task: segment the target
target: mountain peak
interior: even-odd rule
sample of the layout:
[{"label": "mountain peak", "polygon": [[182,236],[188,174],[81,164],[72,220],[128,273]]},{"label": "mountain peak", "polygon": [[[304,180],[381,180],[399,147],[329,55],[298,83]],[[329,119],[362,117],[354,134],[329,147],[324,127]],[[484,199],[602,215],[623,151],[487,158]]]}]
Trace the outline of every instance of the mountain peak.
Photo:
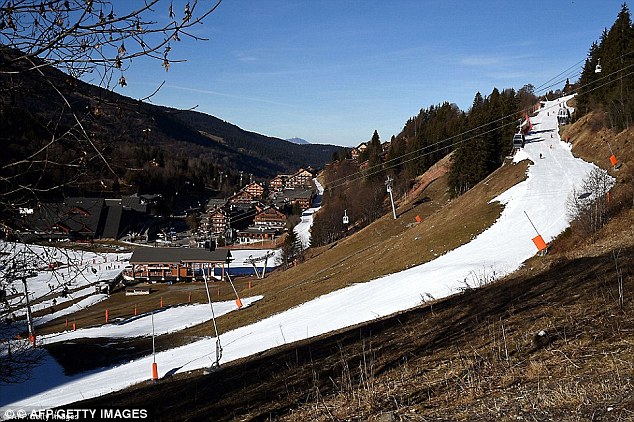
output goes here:
[{"label": "mountain peak", "polygon": [[306,140],[301,138],[295,137],[294,138],[286,139],[286,141],[296,144],[309,144],[311,143]]}]

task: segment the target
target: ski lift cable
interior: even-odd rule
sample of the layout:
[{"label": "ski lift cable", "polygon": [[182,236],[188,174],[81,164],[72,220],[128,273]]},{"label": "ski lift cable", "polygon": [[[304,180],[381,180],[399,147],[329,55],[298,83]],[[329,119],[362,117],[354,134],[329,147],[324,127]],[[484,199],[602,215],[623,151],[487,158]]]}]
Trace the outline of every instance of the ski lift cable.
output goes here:
[{"label": "ski lift cable", "polygon": [[[462,140],[456,141],[451,144],[410,158],[393,165],[385,167],[381,167],[380,165],[374,166],[379,169],[365,174],[361,171],[352,174],[355,175],[361,175],[359,176],[328,187],[335,188],[345,185],[345,184],[362,178],[366,175],[373,175],[400,165],[405,164],[414,160],[432,154],[448,147],[453,147],[466,142],[476,139],[481,136],[514,123],[515,122],[510,122]],[[615,81],[616,80],[612,80],[586,91],[586,93],[591,92]],[[454,138],[459,135],[449,138],[429,145],[434,146]],[[624,78],[633,74],[633,71],[616,79]],[[546,109],[552,109],[556,108],[556,105],[552,105]],[[408,155],[407,153],[402,156]]]},{"label": "ski lift cable", "polygon": [[[586,57],[571,66],[554,77],[545,82],[541,85],[534,89],[538,92],[543,91],[554,86],[559,82],[563,82],[563,79],[556,82],[552,83],[555,79],[561,76],[566,75],[567,72],[571,72],[575,69],[580,69],[573,73],[569,73],[570,76],[580,75],[580,71],[584,67],[579,65],[589,59],[589,57]],[[615,61],[633,53],[634,51],[630,51],[622,54],[614,59]],[[599,63],[601,58],[598,58]],[[547,86],[547,84],[551,84]]]},{"label": "ski lift cable", "polygon": [[544,86],[545,86],[550,83],[554,80],[565,74],[571,70],[580,67],[581,63],[582,63],[587,59],[585,58],[584,58],[563,71],[561,72],[557,75],[543,83],[539,86],[534,89],[538,90],[538,91],[544,88]]},{"label": "ski lift cable", "polygon": [[[489,131],[479,133],[473,137],[468,138],[462,141],[467,141],[501,128],[512,124],[516,124],[515,118],[517,114],[526,113],[532,109],[530,107],[498,118],[460,133],[425,146],[410,152],[402,154],[368,169],[378,168],[378,171],[369,173],[360,170],[350,175],[331,181],[330,184],[334,184],[334,188],[346,183],[337,183],[342,181],[345,182],[356,180],[367,175],[371,175],[407,162],[412,160],[400,162],[395,165],[386,167],[384,165],[414,154],[416,158],[421,157],[455,145],[458,143],[453,143],[431,151],[425,154],[417,155],[426,149],[431,148],[456,138],[459,138],[467,134],[512,117],[513,120],[501,126],[497,126]],[[350,177],[360,175],[361,177],[349,179]]]},{"label": "ski lift cable", "polygon": [[[477,138],[491,132],[516,123],[515,120],[493,128],[475,135],[432,150],[422,154],[418,154],[428,148],[434,147],[474,131],[517,115],[517,113],[512,113],[463,132],[459,134],[443,139],[432,144],[427,145],[416,150],[393,158],[381,164],[374,166],[375,171],[368,172],[361,170],[354,173],[348,176],[334,180],[324,187],[331,188],[336,188],[344,185],[350,182],[391,169],[399,165],[405,164],[418,158],[423,157]],[[589,93],[617,80],[622,79],[634,73],[634,71],[611,80],[587,90],[583,93]],[[611,73],[599,79],[602,80],[615,74],[634,66],[634,63]],[[384,165],[398,160],[416,154],[414,157],[386,166]],[[548,109],[554,109],[557,105],[550,105]],[[577,88],[577,91],[582,90],[585,86]],[[589,85],[598,82],[594,81],[586,85]],[[524,112],[529,111],[528,107]]]},{"label": "ski lift cable", "polygon": [[[499,118],[495,120],[485,123],[482,125],[468,130],[456,135],[437,142],[433,144],[429,144],[414,151],[409,152],[393,158],[374,167],[384,167],[384,165],[412,154],[416,154],[426,149],[455,138],[460,137],[468,133],[479,129],[494,123],[496,123],[510,117],[514,117],[519,113],[527,113],[532,108],[527,106],[527,108]],[[634,65],[630,65],[625,67],[590,83],[588,85],[609,77],[616,73],[626,69]],[[358,174],[363,174],[363,171],[359,171],[349,176],[334,180],[331,184]],[[632,52],[622,54],[621,57],[626,56]],[[581,86],[577,89],[583,88]],[[391,166],[386,168],[393,168]],[[576,64],[572,66],[573,68]],[[438,150],[433,151],[437,152]],[[456,144],[452,144],[451,146]],[[447,146],[443,148],[449,147]]]}]

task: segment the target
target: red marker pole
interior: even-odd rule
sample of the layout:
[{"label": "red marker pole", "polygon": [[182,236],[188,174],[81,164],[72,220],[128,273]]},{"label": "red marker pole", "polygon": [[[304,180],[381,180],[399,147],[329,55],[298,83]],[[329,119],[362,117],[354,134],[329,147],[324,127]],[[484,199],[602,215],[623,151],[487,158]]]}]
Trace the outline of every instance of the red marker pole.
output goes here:
[{"label": "red marker pole", "polygon": [[525,210],[524,212],[532,227],[533,227],[537,234],[537,236],[531,239],[539,251],[541,252],[547,249],[547,245],[545,241],[543,239],[539,232],[526,212]]},{"label": "red marker pole", "polygon": [[157,382],[158,378],[158,371],[157,364],[155,358],[155,338],[154,321],[153,317],[154,313],[153,311],[151,315],[152,329],[152,345],[153,353],[152,374],[152,380]]}]

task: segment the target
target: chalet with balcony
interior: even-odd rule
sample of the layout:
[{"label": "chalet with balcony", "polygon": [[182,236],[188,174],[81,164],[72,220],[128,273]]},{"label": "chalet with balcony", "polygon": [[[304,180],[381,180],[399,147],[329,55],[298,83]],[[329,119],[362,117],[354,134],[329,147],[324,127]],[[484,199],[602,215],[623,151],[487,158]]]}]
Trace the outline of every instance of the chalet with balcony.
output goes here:
[{"label": "chalet with balcony", "polygon": [[307,170],[302,168],[297,172],[289,177],[286,181],[285,188],[288,189],[295,189],[310,188],[314,186],[312,180],[314,176],[311,172]]},{"label": "chalet with balcony", "polygon": [[264,188],[260,184],[256,182],[252,182],[243,188],[242,191],[249,193],[252,197],[257,199],[262,197],[264,193]]},{"label": "chalet with balcony", "polygon": [[272,199],[275,207],[279,209],[290,208],[297,204],[300,208],[303,211],[310,208],[315,197],[315,193],[313,189],[285,189],[284,191],[276,193]]},{"label": "chalet with balcony", "polygon": [[244,190],[238,192],[232,196],[228,198],[227,204],[229,205],[250,204],[254,203],[256,200],[255,196],[248,192]]},{"label": "chalet with balcony", "polygon": [[284,189],[286,180],[289,176],[285,175],[277,175],[276,177],[272,179],[269,183],[269,191],[272,192],[276,192],[280,191]]},{"label": "chalet with balcony", "polygon": [[237,238],[240,243],[246,243],[262,241],[262,242],[269,241],[273,240],[279,236],[281,232],[278,228],[269,228],[262,226],[258,227],[249,227],[245,229],[237,231]]},{"label": "chalet with balcony", "polygon": [[254,219],[254,223],[255,227],[274,228],[281,229],[285,227],[287,218],[285,214],[272,207],[265,208],[267,209],[262,209],[255,215]]},{"label": "chalet with balcony", "polygon": [[209,212],[208,225],[208,231],[212,234],[221,234],[225,232],[229,226],[229,215],[224,209],[218,208]]}]

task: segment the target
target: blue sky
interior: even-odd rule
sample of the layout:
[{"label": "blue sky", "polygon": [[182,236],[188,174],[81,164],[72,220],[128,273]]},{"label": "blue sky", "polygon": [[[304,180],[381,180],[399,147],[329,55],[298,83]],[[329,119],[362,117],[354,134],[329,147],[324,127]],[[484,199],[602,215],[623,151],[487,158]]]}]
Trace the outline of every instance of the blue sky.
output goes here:
[{"label": "blue sky", "polygon": [[592,42],[598,40],[603,29],[612,25],[621,7],[621,1],[604,0],[496,1],[448,1],[260,0],[224,0],[218,9],[195,32],[209,41],[184,40],[174,45],[170,58],[186,59],[186,63],[175,63],[166,73],[158,62],[135,60],[125,74],[129,86],[116,91],[135,98],[147,97],[164,80],[166,85],[152,99],[153,103],[179,108],[193,107],[251,131],[281,138],[301,137],[311,142],[353,146],[370,139],[375,128],[383,141],[400,131],[407,120],[423,108],[446,101],[455,103],[463,110],[468,109],[476,92],[488,95],[494,87],[518,89],[529,82],[537,87],[584,59]]}]

